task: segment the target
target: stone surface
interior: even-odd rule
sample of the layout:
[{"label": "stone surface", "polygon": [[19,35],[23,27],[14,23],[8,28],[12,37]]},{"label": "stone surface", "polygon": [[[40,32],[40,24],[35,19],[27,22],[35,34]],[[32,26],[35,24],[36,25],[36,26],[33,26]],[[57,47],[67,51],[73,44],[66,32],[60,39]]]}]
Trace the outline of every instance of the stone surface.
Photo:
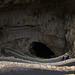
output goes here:
[{"label": "stone surface", "polygon": [[10,47],[14,49],[16,49],[22,52],[26,52],[25,51],[30,43],[33,41],[38,41],[43,43],[47,45],[56,55],[57,56],[64,54],[66,52],[68,52],[72,58],[73,57],[74,57],[75,50],[74,49],[74,41],[75,35],[74,37],[75,31],[75,26],[74,28],[75,21],[74,23],[75,18],[74,13],[75,15],[75,6],[74,4],[75,0],[60,0],[62,1],[56,0],[25,0],[13,0],[15,1],[9,0],[0,0],[0,36],[1,34],[0,41],[0,48],[5,47]]},{"label": "stone surface", "polygon": [[[36,5],[31,5],[23,6],[23,7],[21,6],[11,7],[11,9],[8,8],[4,9],[5,8],[1,9],[0,16],[0,26],[2,29],[3,37],[2,37],[5,44],[2,43],[1,46],[2,44],[1,48],[2,47],[6,44],[6,47],[9,47],[7,46],[8,44],[10,48],[10,45],[5,42],[7,42],[12,44],[12,47],[16,49],[24,52],[25,48],[25,46],[28,46],[26,45],[33,41],[38,41],[44,43],[51,49],[55,52],[56,56],[58,56],[65,53],[65,32],[64,25],[63,23],[64,19],[61,12],[60,18],[57,13],[58,12],[54,12],[53,10],[53,13],[50,9],[47,13],[46,8],[44,8],[44,5],[39,5],[41,4],[37,5],[37,7],[33,7]],[[21,9],[22,8],[24,9]]]},{"label": "stone surface", "polygon": [[[70,56],[70,58],[75,58],[75,0],[0,0],[0,51],[2,47],[10,48],[18,50],[20,52],[25,53],[28,49],[30,43],[34,41],[41,42],[47,45],[55,54],[57,56],[63,55]],[[75,65],[75,59],[71,59],[63,61],[52,63],[49,62],[49,64],[45,63],[43,64],[42,62],[41,64],[37,63],[37,64],[32,61],[28,60],[17,59],[13,57],[8,58],[6,57],[0,57],[0,60],[4,60],[11,61],[11,62],[1,61],[0,62],[0,70],[8,70],[6,66],[12,67],[12,66],[20,67],[42,69],[50,70],[49,71],[51,75],[51,73],[50,71],[54,71],[53,74],[56,70],[61,72],[68,71],[71,73],[73,73],[69,71],[75,71],[75,66],[72,65]],[[28,62],[30,63],[19,63],[23,61]],[[55,65],[63,65],[61,66],[51,66],[52,64]],[[16,62],[12,62],[13,60],[17,61]],[[1,53],[0,56],[3,56]],[[20,69],[19,67],[17,70]],[[21,72],[20,70],[18,73]],[[14,73],[12,70],[11,73],[13,72]],[[46,75],[48,73],[47,71]],[[69,66],[64,66],[67,65]],[[9,69],[10,71],[10,68]],[[29,74],[29,71],[28,72]]]}]

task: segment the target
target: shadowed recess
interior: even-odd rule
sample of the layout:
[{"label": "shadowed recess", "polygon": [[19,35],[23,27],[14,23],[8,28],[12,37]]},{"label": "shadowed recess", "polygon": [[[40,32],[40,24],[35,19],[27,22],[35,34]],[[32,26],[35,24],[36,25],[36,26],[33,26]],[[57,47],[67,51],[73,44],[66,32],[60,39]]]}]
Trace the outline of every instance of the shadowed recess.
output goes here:
[{"label": "shadowed recess", "polygon": [[29,49],[31,54],[41,58],[50,58],[54,56],[55,55],[54,52],[50,51],[52,50],[50,49],[44,44],[40,42],[33,42],[30,44],[30,48]]}]

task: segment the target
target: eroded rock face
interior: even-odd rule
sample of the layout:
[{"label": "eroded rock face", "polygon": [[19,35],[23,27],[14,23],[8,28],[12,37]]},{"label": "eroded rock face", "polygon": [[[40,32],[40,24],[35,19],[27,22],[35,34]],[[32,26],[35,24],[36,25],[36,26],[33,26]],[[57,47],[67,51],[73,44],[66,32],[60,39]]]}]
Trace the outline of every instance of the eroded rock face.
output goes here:
[{"label": "eroded rock face", "polygon": [[[19,50],[19,51],[24,52],[25,52],[25,51],[30,43],[34,41],[41,42],[47,45],[56,55],[57,56],[64,54],[64,53],[69,51],[70,50],[69,54],[70,52],[71,54],[72,49],[74,52],[74,47],[73,43],[74,39],[74,34],[75,30],[73,26],[74,26],[74,19],[73,15],[70,15],[73,13],[69,13],[74,11],[69,9],[75,6],[73,4],[72,6],[70,0],[69,2],[65,1],[67,2],[61,1],[60,3],[58,0],[54,2],[52,0],[51,3],[47,2],[49,0],[47,0],[45,4],[45,1],[41,2],[43,1],[41,0],[36,1],[32,0],[30,5],[29,3],[28,5],[27,1],[29,0],[25,0],[21,1],[23,3],[25,3],[21,5],[16,3],[20,3],[20,1],[21,0],[13,0],[15,1],[8,0],[4,0],[6,1],[1,1],[2,5],[6,6],[7,7],[3,7],[0,11],[0,27],[1,29],[0,28],[1,35],[0,33],[1,37],[0,42],[1,40],[0,44],[1,46],[0,48],[4,47],[8,47]],[[11,7],[9,7],[5,5],[9,5]],[[69,3],[70,3],[69,6],[68,3]],[[72,2],[74,2],[73,0]],[[67,7],[66,6],[67,3]],[[30,3],[30,0],[29,1]],[[14,5],[15,4],[17,5]]]}]

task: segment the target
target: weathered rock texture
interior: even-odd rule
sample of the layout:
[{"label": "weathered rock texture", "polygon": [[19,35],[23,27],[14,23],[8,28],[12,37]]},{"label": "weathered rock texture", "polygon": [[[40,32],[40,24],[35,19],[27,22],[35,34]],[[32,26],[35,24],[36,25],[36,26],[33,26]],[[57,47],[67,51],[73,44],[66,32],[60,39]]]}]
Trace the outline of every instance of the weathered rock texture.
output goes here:
[{"label": "weathered rock texture", "polygon": [[1,34],[0,41],[0,48],[5,47],[10,47],[14,49],[16,49],[22,52],[25,52],[25,49],[27,49],[28,44],[33,41],[39,41],[47,45],[56,55],[57,56],[61,55],[67,52],[72,55],[73,58],[74,56],[75,51],[74,48],[74,38],[75,30],[74,26],[75,20],[74,22],[75,17],[74,16],[75,10],[75,6],[74,4],[75,0],[60,0],[62,1],[58,0],[0,0],[1,7],[0,10],[0,36]]}]

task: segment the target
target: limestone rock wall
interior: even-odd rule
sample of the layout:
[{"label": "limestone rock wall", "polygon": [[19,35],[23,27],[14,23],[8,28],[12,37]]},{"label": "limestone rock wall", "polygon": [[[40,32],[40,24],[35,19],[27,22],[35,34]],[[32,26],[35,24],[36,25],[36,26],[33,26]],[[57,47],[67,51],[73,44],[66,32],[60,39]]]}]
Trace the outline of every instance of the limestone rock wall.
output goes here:
[{"label": "limestone rock wall", "polygon": [[69,18],[67,19],[70,21],[67,22],[66,20],[67,25],[68,25],[67,29],[66,40],[67,43],[66,44],[69,51],[68,53],[71,57],[75,57],[75,19],[74,21],[75,17],[74,13],[70,14],[72,15],[68,15]]},{"label": "limestone rock wall", "polygon": [[[6,2],[6,0],[2,3],[1,4],[2,8],[0,10],[0,36],[1,34],[0,41],[0,48],[5,47],[10,47],[18,50],[22,52],[24,52],[29,43],[33,41],[39,41],[44,43],[52,50],[53,50],[57,57],[58,56],[64,54],[64,53],[70,51],[68,52],[72,54],[72,49],[74,52],[74,43],[73,45],[74,37],[74,31],[75,33],[74,24],[74,18],[75,20],[73,13],[74,15],[74,9],[75,11],[74,7],[75,7],[73,3],[74,3],[74,0],[68,1],[66,0],[64,3],[64,0],[58,1],[60,0],[54,0],[50,2],[51,1],[47,0],[45,3],[45,0],[41,1],[43,0],[39,0],[33,1],[35,0],[30,1],[30,0],[28,1],[32,3],[29,3],[25,2],[29,0],[25,0],[21,1],[22,2],[23,2],[21,6],[21,4],[17,4],[17,3],[21,3],[20,2],[20,0],[13,0],[15,1],[7,0]],[[12,3],[14,2],[15,4]]]}]

